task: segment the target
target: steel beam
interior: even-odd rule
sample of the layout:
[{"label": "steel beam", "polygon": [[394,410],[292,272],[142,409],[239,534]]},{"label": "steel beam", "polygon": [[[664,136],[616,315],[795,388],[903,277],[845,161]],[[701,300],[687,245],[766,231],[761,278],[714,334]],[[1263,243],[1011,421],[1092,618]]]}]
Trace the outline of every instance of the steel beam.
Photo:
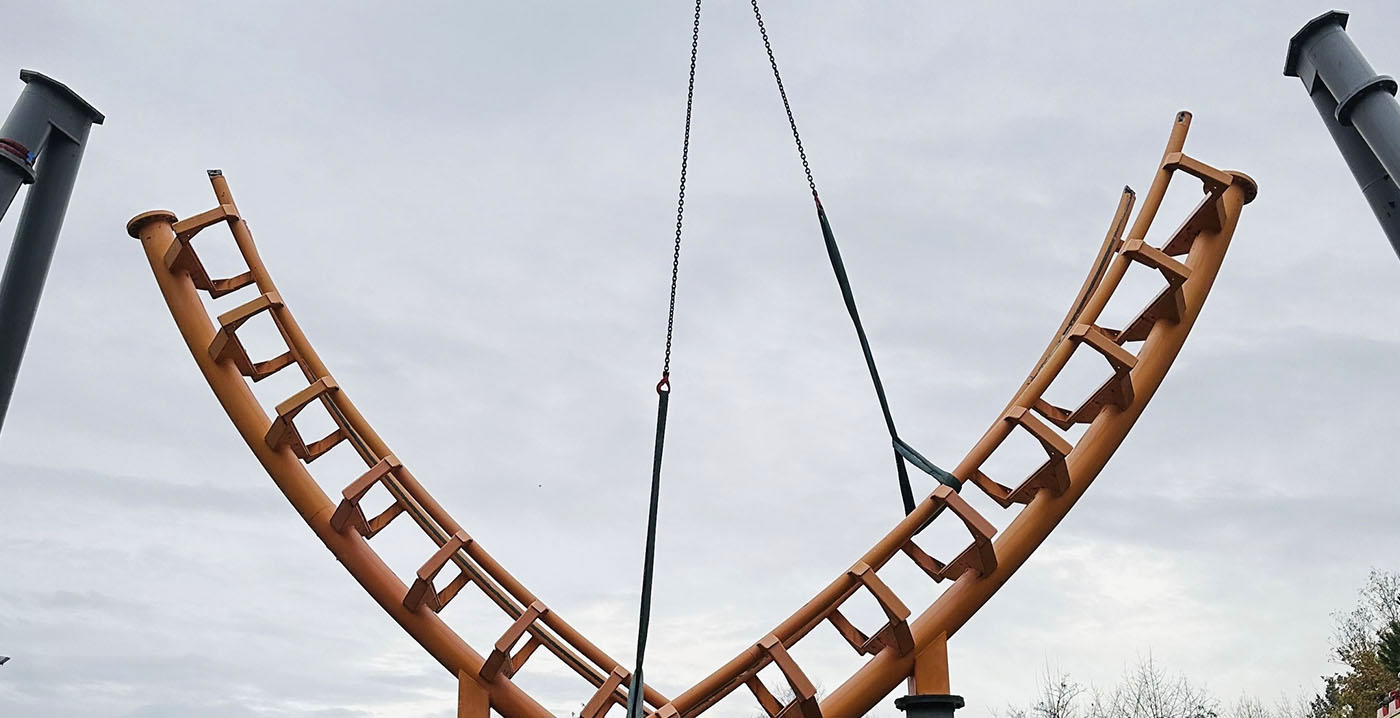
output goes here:
[{"label": "steel beam", "polygon": [[26,85],[0,130],[0,217],[4,216],[22,184],[31,184],[0,281],[0,429],[3,424],[56,245],[91,126],[103,123],[104,116],[69,88],[37,72],[22,70],[19,77]]},{"label": "steel beam", "polygon": [[1400,108],[1395,99],[1397,84],[1393,78],[1376,73],[1345,31],[1349,15],[1345,12],[1331,11],[1309,21],[1290,41],[1284,71],[1284,75],[1300,78],[1396,253],[1400,256],[1400,191],[1394,178],[1400,175]]}]

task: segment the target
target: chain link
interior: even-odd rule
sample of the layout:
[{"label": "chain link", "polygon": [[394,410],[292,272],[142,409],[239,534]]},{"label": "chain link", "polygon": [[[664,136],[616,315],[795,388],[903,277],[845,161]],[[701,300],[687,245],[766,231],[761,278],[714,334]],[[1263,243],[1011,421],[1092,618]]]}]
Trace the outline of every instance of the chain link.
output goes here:
[{"label": "chain link", "polygon": [[805,174],[814,199],[819,207],[820,202],[812,173],[783,83],[772,47],[766,29],[757,0],[751,0],[753,10],[780,95]]},{"label": "chain link", "polygon": [[669,375],[671,360],[680,253],[682,239],[688,159],[693,110],[694,93],[700,26],[702,0],[696,0],[694,12],[682,154],[680,171],[672,271],[666,336],[662,376],[657,388],[658,392],[669,392]]}]

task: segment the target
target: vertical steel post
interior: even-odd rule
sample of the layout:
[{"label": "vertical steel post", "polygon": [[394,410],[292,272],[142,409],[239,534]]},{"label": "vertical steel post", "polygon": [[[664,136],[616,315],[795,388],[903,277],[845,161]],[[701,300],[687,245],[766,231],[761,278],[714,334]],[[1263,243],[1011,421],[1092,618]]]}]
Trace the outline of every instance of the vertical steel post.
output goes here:
[{"label": "vertical steel post", "polygon": [[1284,71],[1285,76],[1300,78],[1394,249],[1400,256],[1400,189],[1393,178],[1400,177],[1400,107],[1394,98],[1398,83],[1389,76],[1377,75],[1345,31],[1349,14],[1332,10],[1310,21],[1290,41]]},{"label": "vertical steel post", "polygon": [[951,694],[948,657],[947,633],[937,636],[931,644],[915,657],[914,668],[908,680],[909,695],[897,698],[894,704],[898,710],[905,712],[907,718],[953,718],[955,711],[966,704],[961,696]]},{"label": "vertical steel post", "polygon": [[66,86],[36,72],[22,69],[19,77],[26,85],[0,130],[0,218],[8,210],[21,184],[31,184],[0,281],[0,429],[4,423],[21,362],[91,126],[103,123],[103,115]]}]

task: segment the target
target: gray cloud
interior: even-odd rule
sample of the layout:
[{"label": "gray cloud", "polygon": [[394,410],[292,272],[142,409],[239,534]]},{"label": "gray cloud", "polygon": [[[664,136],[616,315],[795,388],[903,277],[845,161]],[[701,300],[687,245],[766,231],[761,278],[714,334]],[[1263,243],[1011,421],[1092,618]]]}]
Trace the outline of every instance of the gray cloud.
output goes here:
[{"label": "gray cloud", "polygon": [[[657,365],[664,322],[689,10],[683,3],[388,5],[244,2],[234,11],[192,4],[47,2],[11,9],[10,67],[33,67],[70,84],[109,116],[92,138],[0,450],[0,654],[0,714],[26,716],[451,715],[454,681],[369,601],[280,498],[224,417],[179,339],[124,221],[154,206],[189,215],[212,205],[202,169],[222,166],[289,305],[356,404],[447,508],[531,589],[619,660],[630,661]],[[1196,111],[1189,153],[1260,181],[1212,297],[1173,373],[1095,488],[1015,580],[953,641],[953,679],[973,718],[1030,689],[1046,662],[1101,681],[1147,650],[1229,695],[1313,690],[1326,665],[1328,613],[1345,608],[1369,566],[1392,567],[1400,549],[1391,434],[1400,268],[1296,81],[1280,76],[1285,40],[1321,8],[1302,3],[1081,4],[1072,8],[867,6],[770,0],[764,7],[803,132],[904,436],[939,463],[952,465],[993,419],[1063,315],[1126,183],[1144,190],[1175,110]],[[857,557],[899,514],[882,425],[822,250],[787,130],[746,7],[715,3],[703,28],[649,679],[676,694],[753,642]],[[1400,54],[1383,41],[1400,8],[1358,2],[1351,31],[1381,73],[1400,67]],[[831,632],[817,632],[796,654],[818,682],[832,689],[859,663]],[[584,683],[534,658],[521,679],[557,712],[588,696]],[[464,595],[445,615],[479,649],[506,628],[504,618]],[[379,545],[396,568],[422,563],[422,544],[388,533]],[[892,563],[889,582],[913,605],[940,590]],[[351,464],[329,457],[312,468],[332,494],[353,478]],[[1167,232],[1197,198],[1185,185],[1171,193],[1158,224]],[[197,245],[212,266],[233,267],[229,246],[213,231]],[[716,715],[746,715],[742,697]]]}]

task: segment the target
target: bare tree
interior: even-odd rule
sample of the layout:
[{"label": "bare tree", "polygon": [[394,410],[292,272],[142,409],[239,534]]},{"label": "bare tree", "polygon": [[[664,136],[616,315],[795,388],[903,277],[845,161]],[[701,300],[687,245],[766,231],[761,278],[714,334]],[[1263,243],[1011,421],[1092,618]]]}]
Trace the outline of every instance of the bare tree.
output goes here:
[{"label": "bare tree", "polygon": [[1086,718],[1121,718],[1128,715],[1137,718],[1221,718],[1219,701],[1202,688],[1194,685],[1183,675],[1171,675],[1161,668],[1150,654],[1129,670],[1111,693],[1095,695]]},{"label": "bare tree", "polygon": [[[1192,685],[1184,676],[1168,674],[1149,656],[1126,672],[1118,684],[1106,691],[1096,687],[1088,689],[1061,671],[1052,671],[1048,665],[1039,683],[1038,695],[1028,707],[1010,706],[1005,711],[1005,718],[1160,718],[1223,718],[1219,710],[1219,702],[1205,690]],[[1245,712],[1238,718],[1274,718],[1267,712]],[[1255,705],[1249,704],[1245,710],[1254,711]]]},{"label": "bare tree", "polygon": [[1312,708],[1312,702],[1310,698],[1305,696],[1296,696],[1292,698],[1282,697],[1276,705],[1274,716],[1278,718],[1315,718],[1315,714]]},{"label": "bare tree", "polygon": [[1275,718],[1276,713],[1267,708],[1260,699],[1249,697],[1244,697],[1237,702],[1229,714],[1229,718]]},{"label": "bare tree", "polygon": [[[1084,686],[1072,680],[1068,674],[1057,669],[1053,670],[1047,664],[1039,680],[1038,695],[1032,704],[1027,707],[1008,706],[1003,718],[1081,718],[1084,714],[1080,703],[1085,691]],[[999,712],[993,711],[993,715],[1002,716]]]},{"label": "bare tree", "polygon": [[[789,704],[796,698],[796,694],[785,680],[781,680],[771,685],[765,684],[773,696],[780,704],[785,706]],[[818,701],[826,697],[826,691],[820,682],[814,683],[815,695]],[[760,706],[755,712],[751,714],[752,718],[768,718],[768,713]]]},{"label": "bare tree", "polygon": [[1029,705],[1009,706],[997,715],[1003,718],[1310,718],[1306,700],[1283,701],[1272,709],[1257,699],[1242,698],[1227,710],[1206,688],[1194,684],[1184,676],[1167,672],[1149,655],[1127,670],[1117,684],[1106,690],[1099,687],[1087,687],[1071,679],[1067,673],[1047,667],[1040,679],[1036,697]]}]

